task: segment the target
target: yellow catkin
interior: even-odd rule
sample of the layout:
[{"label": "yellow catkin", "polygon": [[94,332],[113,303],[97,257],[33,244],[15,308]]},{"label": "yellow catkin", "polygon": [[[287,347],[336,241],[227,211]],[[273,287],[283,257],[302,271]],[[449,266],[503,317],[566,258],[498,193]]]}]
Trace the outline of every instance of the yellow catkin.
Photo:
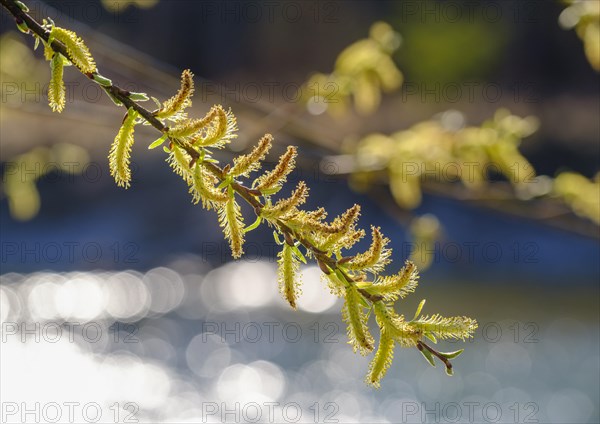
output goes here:
[{"label": "yellow catkin", "polygon": [[191,158],[184,150],[175,145],[174,145],[172,150],[166,160],[169,165],[177,175],[181,176],[186,183],[191,186],[193,183],[193,172],[190,168],[189,163],[190,165]]},{"label": "yellow catkin", "polygon": [[192,144],[205,147],[221,148],[237,137],[236,131],[238,130],[236,117],[231,110],[225,111],[221,105],[216,105],[213,107],[214,111],[214,116],[209,125],[199,134],[195,134],[191,139]]},{"label": "yellow catkin", "polygon": [[254,186],[257,190],[264,191],[272,190],[280,187],[286,180],[288,175],[295,167],[295,158],[297,154],[297,149],[293,146],[288,146],[287,150],[280,158],[277,164],[273,170],[263,175],[256,180]]},{"label": "yellow catkin", "polygon": [[374,340],[370,333],[366,324],[367,319],[362,310],[360,299],[360,294],[355,286],[352,285],[346,288],[345,301],[342,313],[342,317],[348,327],[347,331],[349,343],[353,345],[354,351],[358,351],[364,356],[373,349]]},{"label": "yellow catkin", "polygon": [[443,317],[437,314],[430,317],[423,317],[418,319],[418,320],[407,323],[407,326],[417,331],[433,333],[438,339],[459,339],[464,341],[467,338],[472,337],[477,325],[476,321],[467,317]]},{"label": "yellow catkin", "polygon": [[[321,250],[337,250],[347,245],[349,241],[353,241],[356,237],[361,238],[363,233],[353,235],[355,225],[360,215],[360,206],[356,204],[340,216],[336,217],[330,226],[328,231],[323,231],[323,233],[328,234],[324,239],[320,246]],[[350,240],[347,236],[351,236]]]},{"label": "yellow catkin", "polygon": [[50,61],[51,61],[55,54],[55,52],[51,47],[50,45],[44,42],[44,56],[45,60]]},{"label": "yellow catkin", "polygon": [[198,163],[195,166],[192,178],[192,184],[190,188],[190,192],[192,195],[194,204],[197,204],[201,200],[202,204],[205,209],[217,208],[219,203],[223,203],[228,202],[229,198],[227,194],[221,190],[218,189],[214,186],[215,178],[207,172],[202,164]]},{"label": "yellow catkin", "polygon": [[278,255],[278,276],[279,290],[284,299],[288,302],[293,309],[297,309],[297,300],[300,294],[299,264],[298,260],[294,257],[292,247],[284,242],[282,251]]},{"label": "yellow catkin", "polygon": [[109,153],[109,162],[110,172],[119,186],[127,188],[130,186],[131,175],[130,166],[130,157],[131,151],[134,141],[134,130],[138,113],[130,108],[117,135],[114,140]]},{"label": "yellow catkin", "polygon": [[377,322],[382,332],[385,331],[394,339],[396,343],[403,347],[415,347],[422,336],[422,331],[410,327],[409,323],[405,321],[403,315],[398,315],[391,306],[386,306],[386,304],[382,302],[376,302],[373,306]]},{"label": "yellow catkin", "polygon": [[175,125],[169,129],[169,136],[176,138],[185,138],[193,136],[204,129],[216,118],[219,108],[215,106],[201,119],[183,120]]},{"label": "yellow catkin", "polygon": [[370,364],[369,371],[366,379],[366,383],[376,388],[380,388],[380,381],[385,375],[393,360],[395,341],[386,331],[382,331],[378,347],[375,355]]},{"label": "yellow catkin", "polygon": [[54,112],[62,112],[65,106],[66,90],[63,78],[63,60],[59,53],[55,53],[50,62],[51,68],[51,79],[48,88],[48,95],[49,105]]},{"label": "yellow catkin", "polygon": [[240,208],[234,197],[230,197],[227,201],[226,205],[219,210],[219,221],[226,238],[229,242],[233,257],[237,259],[241,257],[243,253],[244,234],[243,231],[243,220]]},{"label": "yellow catkin", "polygon": [[296,207],[304,203],[305,203],[308,193],[308,188],[305,183],[306,182],[301,181],[290,197],[284,199],[280,199],[273,207],[264,207],[260,215],[267,219],[272,219],[284,216],[292,211],[297,210]]},{"label": "yellow catkin", "polygon": [[366,252],[356,255],[352,260],[347,263],[347,268],[354,270],[369,270],[377,272],[382,271],[389,262],[389,258],[391,251],[385,247],[389,243],[389,239],[385,238],[382,234],[379,227],[372,226],[372,242],[370,247]]},{"label": "yellow catkin", "polygon": [[164,102],[162,108],[154,114],[160,118],[178,117],[184,110],[192,105],[191,98],[194,92],[194,88],[193,73],[188,69],[182,71],[180,88],[174,96]]},{"label": "yellow catkin", "polygon": [[381,278],[379,282],[368,288],[369,292],[375,295],[383,296],[385,300],[395,301],[398,297],[403,298],[414,291],[418,284],[418,274],[417,269],[414,263],[410,261],[406,261],[405,266],[400,270],[398,274]]},{"label": "yellow catkin", "polygon": [[67,50],[69,60],[84,73],[93,73],[97,71],[95,62],[89,50],[81,38],[79,38],[75,32],[62,28],[54,26],[50,32],[50,40],[57,40],[63,43]]},{"label": "yellow catkin", "polygon": [[258,170],[260,167],[260,161],[262,161],[271,148],[273,139],[272,135],[267,134],[261,138],[258,143],[249,154],[240,156],[234,159],[234,165],[229,172],[230,175],[237,176],[241,175],[246,176],[252,172]]}]

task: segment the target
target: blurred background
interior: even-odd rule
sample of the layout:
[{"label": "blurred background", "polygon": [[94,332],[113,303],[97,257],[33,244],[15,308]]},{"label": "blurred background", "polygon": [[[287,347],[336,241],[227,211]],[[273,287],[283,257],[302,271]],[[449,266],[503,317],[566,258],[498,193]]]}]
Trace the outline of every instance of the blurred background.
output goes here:
[{"label": "blurred background", "polygon": [[378,224],[392,241],[394,273],[408,257],[420,265],[419,290],[400,304],[408,317],[424,297],[426,312],[475,317],[480,324],[473,341],[440,344],[442,350],[467,349],[454,363],[456,375],[447,378],[442,368],[431,368],[415,350],[397,349],[393,364],[378,391],[363,384],[369,359],[352,353],[340,315],[341,302],[327,291],[314,264],[303,267],[303,293],[296,313],[278,296],[276,280],[276,246],[267,227],[248,233],[245,258],[233,262],[213,213],[193,205],[181,178],[170,171],[162,151],[145,148],[158,137],[147,127],[139,127],[133,153],[133,185],[126,191],[116,186],[108,171],[107,153],[124,113],[75,70],[66,67],[67,109],[59,116],[47,106],[48,64],[2,9],[0,43],[0,159],[2,166],[0,293],[0,387],[2,422],[411,422],[595,423],[599,421],[600,342],[599,337],[600,220],[599,133],[600,3],[547,1],[178,1],[180,0],[26,2],[34,19],[52,18],[57,25],[74,30],[87,42],[102,74],[127,89],[167,100],[178,88],[181,69],[193,69],[197,87],[192,114],[201,117],[215,102],[231,108],[239,120],[239,138],[218,156],[223,162],[248,149],[267,131],[276,137],[270,163],[290,144],[299,146],[299,166],[290,181],[306,180],[311,190],[308,207],[324,206],[332,216],[359,202],[363,207],[360,225]]}]

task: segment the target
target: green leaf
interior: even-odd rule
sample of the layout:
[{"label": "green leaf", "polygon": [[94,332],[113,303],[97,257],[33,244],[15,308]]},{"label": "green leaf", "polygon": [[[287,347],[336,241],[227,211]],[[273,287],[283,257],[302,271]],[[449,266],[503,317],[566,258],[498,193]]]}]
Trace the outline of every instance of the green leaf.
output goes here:
[{"label": "green leaf", "polygon": [[227,176],[217,187],[217,189],[222,189],[227,186],[230,187],[231,187],[232,180],[231,176]]},{"label": "green leaf", "polygon": [[373,310],[372,306],[369,306],[368,310],[365,316],[365,320],[368,321]]},{"label": "green leaf", "polygon": [[37,50],[38,47],[40,43],[40,39],[39,36],[36,36],[35,39],[34,47],[34,51]]},{"label": "green leaf", "polygon": [[435,344],[437,344],[437,339],[433,333],[429,332],[425,332],[424,335],[426,337],[430,340]]},{"label": "green leaf", "polygon": [[433,356],[430,351],[424,348],[423,349],[419,351],[430,364],[432,367],[436,367]]},{"label": "green leaf", "polygon": [[29,13],[29,8],[22,2],[17,0],[16,2],[15,0],[16,5],[23,11],[27,13],[28,11]]},{"label": "green leaf", "polygon": [[372,282],[365,281],[361,281],[356,283],[357,288],[361,289],[365,289],[367,290],[372,286]]},{"label": "green leaf", "polygon": [[420,314],[423,307],[426,301],[427,300],[423,299],[418,306],[414,316],[413,319],[414,320],[416,320]]},{"label": "green leaf", "polygon": [[93,80],[97,83],[104,87],[108,87],[112,86],[112,81],[109,79],[99,74],[95,73],[92,76]]},{"label": "green leaf", "polygon": [[305,257],[295,244],[292,248],[292,250],[295,255],[299,260],[305,264],[307,264],[307,261]]},{"label": "green leaf", "polygon": [[273,231],[273,235],[274,239],[278,245],[282,245],[283,243],[279,237],[279,235],[277,231]]},{"label": "green leaf", "polygon": [[63,65],[63,66],[67,67],[72,65],[71,61],[67,58],[59,54],[60,58],[62,59]]},{"label": "green leaf", "polygon": [[163,146],[163,150],[164,152],[169,154],[170,152],[171,154],[171,150],[166,146]]},{"label": "green leaf", "polygon": [[446,367],[446,374],[449,376],[453,376],[453,368],[449,367]]},{"label": "green leaf", "polygon": [[148,95],[146,93],[130,92],[129,97],[131,100],[136,101],[148,101],[149,99]]},{"label": "green leaf", "polygon": [[457,357],[462,353],[463,353],[464,349],[461,349],[456,351],[450,352],[439,352],[440,354],[441,355],[448,359],[453,359]]},{"label": "green leaf", "polygon": [[20,31],[26,34],[29,33],[29,29],[26,23],[24,22],[20,22],[16,24],[18,25],[17,26]]},{"label": "green leaf", "polygon": [[122,106],[123,105],[121,101],[114,96],[107,88],[103,86],[104,90],[111,100],[112,100],[114,104],[118,106]]},{"label": "green leaf", "polygon": [[[168,137],[168,134],[163,134],[163,135],[148,146],[148,149],[154,149],[158,147],[164,143]],[[170,151],[171,150],[167,150],[168,154]]]},{"label": "green leaf", "polygon": [[261,224],[262,220],[263,219],[259,216],[258,216],[254,223],[247,227],[242,231],[245,233],[251,231],[255,229]]},{"label": "green leaf", "polygon": [[276,187],[274,188],[273,188],[261,190],[261,193],[264,195],[271,195],[276,193],[281,190],[281,187]]},{"label": "green leaf", "polygon": [[151,98],[155,103],[156,104],[158,109],[161,109],[162,107],[160,102],[157,98],[152,96]]},{"label": "green leaf", "polygon": [[361,295],[360,294],[359,301],[362,305],[362,306],[366,308],[370,308],[370,306],[366,299]]}]

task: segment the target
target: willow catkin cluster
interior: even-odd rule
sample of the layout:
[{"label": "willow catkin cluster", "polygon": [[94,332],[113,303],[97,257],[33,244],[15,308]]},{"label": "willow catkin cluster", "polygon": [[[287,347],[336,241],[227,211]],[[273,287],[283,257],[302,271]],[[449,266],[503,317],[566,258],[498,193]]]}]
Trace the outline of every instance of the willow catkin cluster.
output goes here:
[{"label": "willow catkin cluster", "polygon": [[[357,352],[366,355],[376,349],[366,380],[368,384],[378,387],[393,359],[395,346],[417,347],[429,362],[433,364],[432,351],[451,370],[449,359],[457,356],[461,351],[447,353],[437,352],[425,344],[424,337],[436,344],[436,339],[464,339],[472,335],[477,325],[473,319],[462,317],[420,316],[423,301],[410,321],[395,312],[394,303],[415,290],[418,279],[416,267],[409,260],[398,274],[383,275],[393,253],[379,227],[371,227],[371,244],[365,252],[352,252],[353,246],[367,234],[358,224],[361,206],[354,205],[331,220],[323,207],[312,210],[303,209],[310,191],[303,180],[286,196],[279,195],[290,173],[295,169],[298,150],[292,146],[288,147],[271,170],[261,170],[263,162],[273,147],[273,137],[268,134],[261,138],[252,150],[222,167],[212,155],[212,151],[225,148],[237,135],[237,123],[234,114],[220,105],[214,105],[200,118],[188,117],[194,91],[193,73],[188,70],[182,71],[180,89],[163,103],[156,99],[157,109],[152,113],[136,102],[149,100],[145,93],[131,93],[117,90],[110,80],[98,74],[94,60],[84,43],[74,32],[57,27],[51,22],[44,25],[51,34],[34,34],[36,42],[43,41],[45,57],[52,62],[52,76],[49,93],[50,107],[59,112],[64,106],[63,65],[69,63],[100,85],[116,104],[129,106],[109,153],[110,172],[119,186],[129,188],[131,180],[130,159],[136,124],[150,124],[162,132],[161,137],[149,145],[150,150],[162,146],[169,166],[186,184],[194,202],[216,212],[218,222],[235,258],[243,256],[245,234],[265,223],[274,230],[273,236],[280,249],[278,256],[278,283],[281,296],[295,309],[301,295],[301,266],[309,258],[317,262],[332,293],[343,298],[342,319],[346,323],[349,342]],[[247,227],[239,202],[240,198],[251,205],[256,216],[255,222]],[[380,332],[378,344],[369,327],[369,318],[374,315]],[[386,28],[375,28],[373,38],[385,44]],[[66,56],[54,50],[54,39],[66,47]]]},{"label": "willow catkin cluster", "polygon": [[[422,338],[426,337],[435,342],[436,338],[463,338],[472,334],[476,327],[475,321],[464,317],[443,318],[437,315],[426,317],[417,316],[410,322],[394,312],[393,303],[415,291],[418,280],[417,267],[410,261],[395,275],[382,275],[391,258],[390,240],[384,236],[379,227],[371,227],[371,243],[366,251],[348,255],[347,251],[365,236],[365,231],[358,227],[361,206],[355,205],[328,221],[325,209],[307,210],[302,208],[308,198],[309,190],[305,182],[301,181],[287,196],[279,196],[288,176],[295,168],[295,160],[299,152],[292,146],[288,147],[271,170],[261,171],[263,161],[272,149],[273,137],[268,134],[261,138],[249,153],[234,158],[232,163],[221,168],[211,154],[212,150],[222,148],[234,140],[237,129],[234,115],[216,104],[201,118],[188,118],[185,110],[191,103],[193,84],[189,79],[191,72],[183,71],[180,90],[153,114],[158,118],[169,116],[174,122],[167,131],[170,142],[164,149],[168,154],[167,161],[173,169],[189,186],[195,203],[202,203],[203,207],[216,210],[225,237],[229,242],[233,258],[239,258],[243,253],[245,233],[254,229],[264,221],[274,229],[275,240],[280,246],[277,263],[279,292],[292,308],[297,308],[301,292],[301,265],[307,257],[316,259],[333,294],[345,298],[341,316],[347,327],[348,340],[356,352],[366,355],[375,349],[376,341],[369,328],[370,309],[374,309],[381,333],[379,344],[366,381],[376,387],[391,363],[395,346],[416,347]],[[238,203],[240,197],[251,204],[257,216],[255,223],[247,228]]]}]

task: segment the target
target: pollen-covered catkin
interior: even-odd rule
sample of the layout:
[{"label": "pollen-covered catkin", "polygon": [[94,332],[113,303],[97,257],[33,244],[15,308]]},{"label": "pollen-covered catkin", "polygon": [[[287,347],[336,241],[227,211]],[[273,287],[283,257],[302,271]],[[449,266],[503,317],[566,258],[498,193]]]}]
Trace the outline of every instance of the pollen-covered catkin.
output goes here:
[{"label": "pollen-covered catkin", "polygon": [[63,58],[57,53],[55,53],[50,62],[51,70],[51,79],[48,88],[48,95],[49,105],[54,112],[62,112],[65,106],[66,90],[63,78]]},{"label": "pollen-covered catkin", "polygon": [[132,147],[134,143],[134,131],[138,114],[136,111],[130,108],[117,135],[114,140],[109,153],[109,162],[110,172],[119,186],[127,188],[130,186],[131,177],[130,162],[130,156]]}]

